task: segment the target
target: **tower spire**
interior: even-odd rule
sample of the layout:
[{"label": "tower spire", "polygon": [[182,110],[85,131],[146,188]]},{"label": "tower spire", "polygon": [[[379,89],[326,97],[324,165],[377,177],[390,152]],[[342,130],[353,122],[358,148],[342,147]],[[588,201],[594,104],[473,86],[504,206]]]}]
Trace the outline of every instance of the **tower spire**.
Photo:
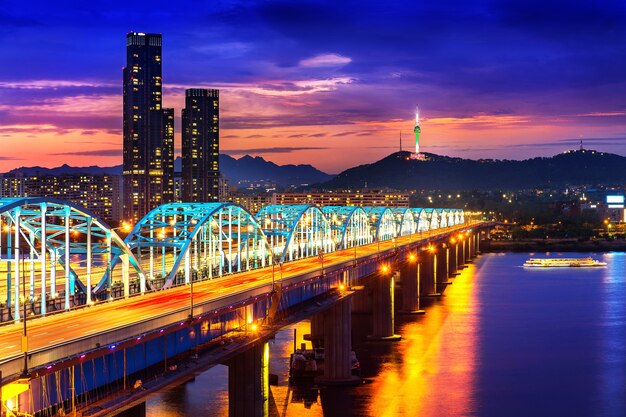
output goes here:
[{"label": "tower spire", "polygon": [[402,133],[400,130],[399,134],[399,138],[400,152],[402,152]]},{"label": "tower spire", "polygon": [[415,155],[419,155],[420,152],[419,147],[419,135],[421,131],[421,129],[419,123],[419,107],[416,106],[415,115],[415,123],[414,127],[415,139]]}]

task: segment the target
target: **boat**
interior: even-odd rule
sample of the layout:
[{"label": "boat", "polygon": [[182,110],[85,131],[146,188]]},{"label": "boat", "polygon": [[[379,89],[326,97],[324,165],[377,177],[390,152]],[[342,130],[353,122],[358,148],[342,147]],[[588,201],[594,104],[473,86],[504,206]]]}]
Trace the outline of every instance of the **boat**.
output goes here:
[{"label": "boat", "polygon": [[599,261],[590,257],[584,258],[532,258],[526,261],[523,265],[524,267],[535,268],[562,267],[603,267],[607,265],[607,263]]},{"label": "boat", "polygon": [[[318,348],[306,349],[304,345],[300,348],[290,355],[289,377],[292,382],[310,379],[324,374],[324,348]],[[361,370],[360,364],[354,351],[351,351],[351,373],[355,376],[360,376]]]}]

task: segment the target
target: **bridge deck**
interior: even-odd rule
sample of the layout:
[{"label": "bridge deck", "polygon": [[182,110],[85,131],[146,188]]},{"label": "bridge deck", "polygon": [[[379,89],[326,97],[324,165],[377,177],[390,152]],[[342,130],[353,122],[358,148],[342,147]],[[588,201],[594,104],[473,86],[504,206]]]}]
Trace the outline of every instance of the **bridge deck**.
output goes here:
[{"label": "bridge deck", "polygon": [[[37,318],[28,321],[28,353],[42,353],[70,345],[113,330],[123,331],[155,317],[168,317],[168,324],[176,323],[188,314],[190,303],[190,286],[181,286],[136,297],[108,302],[60,314]],[[272,275],[272,266],[215,279],[194,283],[194,307],[200,311],[203,305],[214,305],[221,300],[227,303],[232,302],[232,296],[245,293],[248,298],[251,290],[262,289],[266,292],[271,289]],[[414,243],[424,243],[455,231],[468,229],[469,223],[409,236],[399,237],[393,241],[389,240],[356,247],[356,261],[364,260],[385,252]],[[0,337],[0,366],[18,360],[21,356],[21,337],[23,328],[21,323],[15,323],[2,326]],[[315,256],[285,263],[282,268],[282,274],[275,265],[275,279],[279,282],[281,275],[284,282],[299,277],[306,278],[321,272],[321,263],[319,258]],[[339,266],[351,265],[355,258],[355,248],[324,254],[324,270],[328,271]],[[60,359],[44,355],[38,355],[50,362]],[[74,349],[63,349],[66,354],[75,354]],[[155,326],[164,326],[162,320]],[[31,363],[32,367],[42,364]],[[116,339],[107,343],[116,343]]]}]

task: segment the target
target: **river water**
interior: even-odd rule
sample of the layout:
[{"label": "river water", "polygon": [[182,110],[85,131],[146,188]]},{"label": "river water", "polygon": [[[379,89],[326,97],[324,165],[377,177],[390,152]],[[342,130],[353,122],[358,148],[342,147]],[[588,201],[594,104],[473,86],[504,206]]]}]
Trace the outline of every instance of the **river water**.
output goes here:
[{"label": "river water", "polygon": [[[314,416],[476,416],[487,417],[516,416],[591,416],[626,417],[626,252],[593,255],[609,264],[607,268],[529,270],[520,267],[531,254],[487,254],[480,257],[457,277],[441,298],[426,305],[427,314],[423,316],[397,316],[396,332],[402,335],[402,341],[394,343],[374,343],[365,341],[372,319],[366,315],[353,315],[354,348],[363,368],[364,383],[356,388],[296,389],[287,385],[287,364],[293,341],[293,327],[297,329],[298,336],[308,332],[308,322],[302,322],[279,333],[270,346],[270,372],[279,375],[279,385],[271,387],[270,416]],[[154,396],[147,401],[147,417],[224,416],[228,414],[228,372],[226,366],[218,366],[197,377],[194,381]],[[553,254],[548,256],[585,256],[589,254]]]}]

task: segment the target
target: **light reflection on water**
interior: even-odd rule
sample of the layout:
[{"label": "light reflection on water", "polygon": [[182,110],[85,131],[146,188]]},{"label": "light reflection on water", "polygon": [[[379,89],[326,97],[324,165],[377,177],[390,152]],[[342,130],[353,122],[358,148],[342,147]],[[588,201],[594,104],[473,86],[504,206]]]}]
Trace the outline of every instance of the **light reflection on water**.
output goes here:
[{"label": "light reflection on water", "polygon": [[[287,386],[287,361],[293,345],[293,326],[281,332],[270,345],[271,359],[270,371],[279,375],[279,385],[271,388],[270,415],[290,417],[325,416],[476,416],[489,417],[512,416],[626,416],[626,253],[593,255],[609,263],[608,268],[529,270],[520,267],[529,254],[485,254],[455,279],[442,298],[428,302],[425,316],[396,316],[396,332],[403,336],[402,341],[390,344],[364,342],[371,326],[371,315],[353,315],[354,348],[361,362],[366,383],[355,388],[297,389]],[[147,417],[220,416],[228,414],[228,368],[219,366],[197,377],[195,381],[158,395],[148,400]],[[295,325],[299,338],[310,329],[307,321]],[[587,256],[587,254],[552,254],[549,256]]]}]

